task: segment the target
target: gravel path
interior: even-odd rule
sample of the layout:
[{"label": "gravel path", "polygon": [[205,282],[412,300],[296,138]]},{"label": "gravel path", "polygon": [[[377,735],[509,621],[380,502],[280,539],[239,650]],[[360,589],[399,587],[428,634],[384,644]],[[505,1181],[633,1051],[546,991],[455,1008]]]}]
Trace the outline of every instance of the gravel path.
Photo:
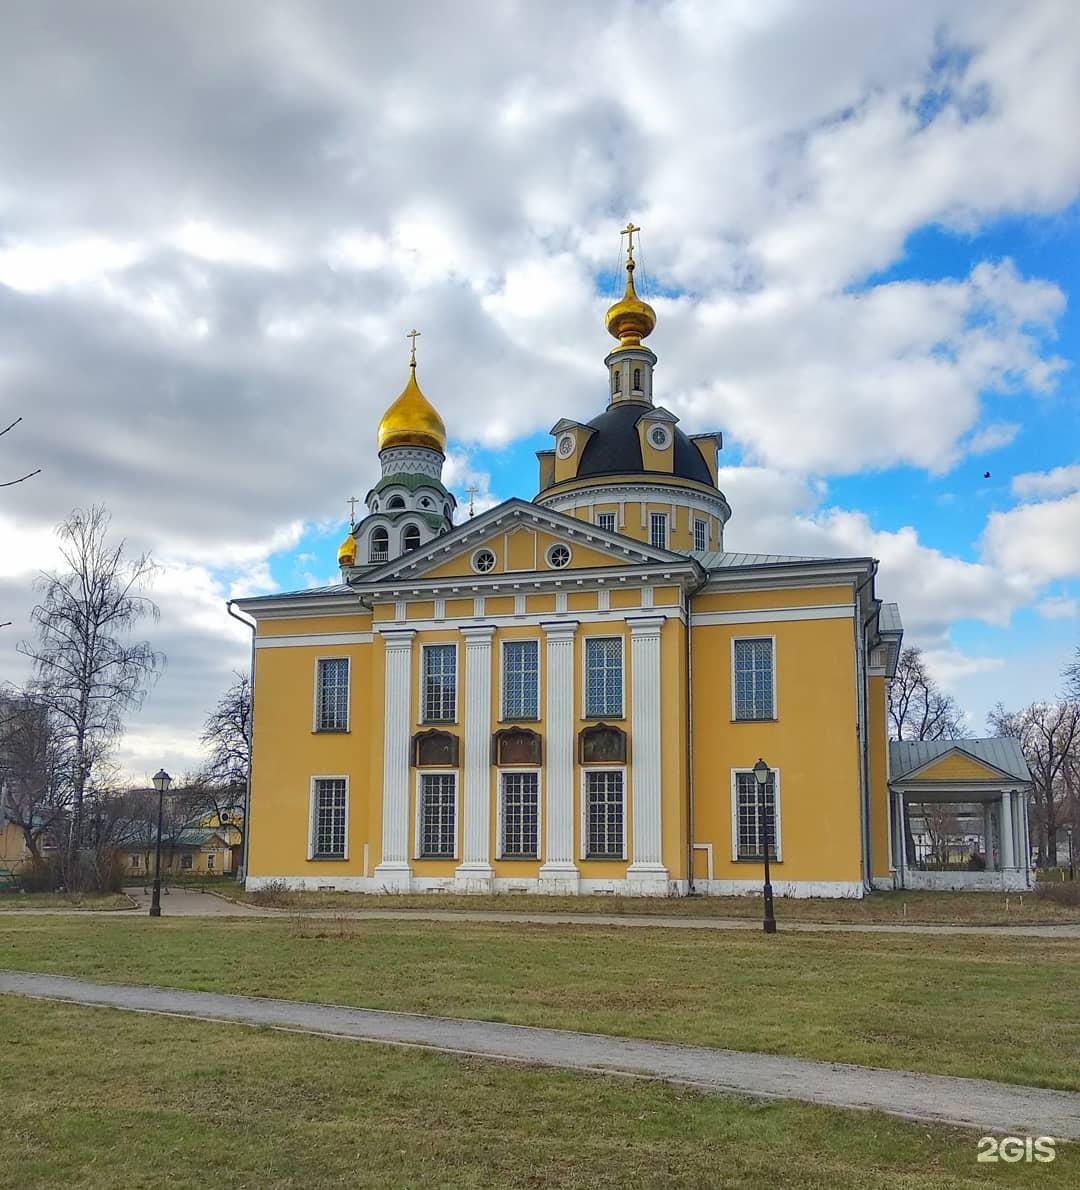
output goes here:
[{"label": "gravel path", "polygon": [[[305,918],[336,920],[413,920],[447,922],[486,922],[510,924],[613,926],[656,928],[761,931],[761,922],[755,918],[686,917],[657,915],[438,909],[411,909],[377,908],[302,911]],[[779,927],[782,932],[816,932],[952,935],[990,935],[1016,937],[1080,939],[1080,922],[1051,925],[957,925],[862,923],[823,923],[784,921],[781,905]],[[177,887],[162,897],[163,916],[194,917],[214,916],[273,917],[291,916],[292,910],[266,909],[234,902],[212,893]],[[140,916],[149,909],[150,894],[138,886],[123,890],[139,904],[136,910],[79,910],[55,908],[0,911],[0,917],[7,913],[25,915]]]},{"label": "gravel path", "polygon": [[977,1129],[984,1133],[1031,1135],[1080,1140],[1080,1094],[961,1078],[937,1076],[539,1028],[268,999],[146,987],[101,985],[71,978],[0,970],[0,992],[87,1005],[270,1027],[287,1030],[584,1071],[651,1078],[693,1086],[707,1092],[796,1099],[841,1108],[869,1108],[922,1121]]}]

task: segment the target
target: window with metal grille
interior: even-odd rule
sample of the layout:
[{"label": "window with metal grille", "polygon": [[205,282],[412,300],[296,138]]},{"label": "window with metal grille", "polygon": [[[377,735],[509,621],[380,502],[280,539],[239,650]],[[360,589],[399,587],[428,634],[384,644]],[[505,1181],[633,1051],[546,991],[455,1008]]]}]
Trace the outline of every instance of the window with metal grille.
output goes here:
[{"label": "window with metal grille", "polygon": [[707,522],[697,518],[694,523],[694,548],[698,551],[705,551],[707,548]]},{"label": "window with metal grille", "polygon": [[316,731],[345,731],[348,727],[348,703],[349,663],[347,658],[320,659],[317,664]]},{"label": "window with metal grille", "polygon": [[667,549],[667,531],[668,519],[666,514],[658,513],[650,513],[650,543],[654,548]]},{"label": "window with metal grille", "polygon": [[624,796],[622,771],[586,771],[586,858],[624,858]]},{"label": "window with metal grille", "polygon": [[[739,860],[763,860],[763,854],[760,823],[759,791],[753,771],[736,772],[735,806],[737,856]],[[776,859],[778,852],[776,826],[776,809],[775,770],[771,770],[765,786],[765,829],[768,840],[770,859]]]},{"label": "window with metal grille", "polygon": [[456,717],[456,646],[450,645],[428,645],[423,647],[423,718],[424,722],[453,722]]},{"label": "window with metal grille", "polygon": [[538,719],[539,682],[539,646],[537,641],[505,641],[503,647],[503,696],[502,717],[504,719]]},{"label": "window with metal grille", "polygon": [[313,836],[312,855],[317,858],[344,858],[346,839],[346,781],[342,778],[321,778],[314,781],[313,814]]},{"label": "window with metal grille", "polygon": [[775,717],[773,658],[773,643],[771,639],[744,639],[734,641],[734,718],[740,720],[754,720],[771,719]]},{"label": "window with metal grille", "polygon": [[419,853],[422,858],[454,858],[456,851],[456,774],[421,774],[420,795]]},{"label": "window with metal grille", "polygon": [[539,774],[534,773],[502,773],[501,780],[502,856],[507,857],[521,857],[536,858],[538,853],[539,799]]},{"label": "window with metal grille", "polygon": [[616,513],[600,513],[597,517],[597,526],[605,531],[616,532]]},{"label": "window with metal grille", "polygon": [[585,639],[585,717],[623,717],[623,669],[622,640],[619,636]]}]

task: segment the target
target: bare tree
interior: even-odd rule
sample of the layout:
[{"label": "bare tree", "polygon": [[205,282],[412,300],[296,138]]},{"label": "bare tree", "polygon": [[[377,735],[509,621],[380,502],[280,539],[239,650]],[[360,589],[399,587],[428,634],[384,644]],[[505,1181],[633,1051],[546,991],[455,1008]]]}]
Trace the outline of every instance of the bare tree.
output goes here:
[{"label": "bare tree", "polygon": [[[0,488],[10,487],[23,482],[39,474],[42,469],[38,468],[23,475],[15,479],[4,481],[0,481]],[[0,431],[0,437],[4,436],[22,421],[21,416]]]},{"label": "bare tree", "polygon": [[[163,667],[164,657],[147,642],[132,639],[133,630],[145,617],[157,618],[157,607],[144,593],[156,570],[148,554],[128,559],[124,541],[109,542],[110,515],[102,506],[76,511],[58,528],[64,572],[43,574],[38,581],[40,600],[30,615],[37,629],[37,642],[21,642],[19,649],[34,662],[33,696],[48,710],[56,738],[66,758],[71,810],[68,852],[74,857],[83,843],[84,804],[114,743],[122,732],[125,713],[140,706],[149,685]],[[73,887],[77,877],[70,871],[67,879]]]},{"label": "bare tree", "polygon": [[1056,862],[1058,833],[1069,821],[1071,807],[1067,782],[1080,757],[1080,702],[1064,699],[1059,701],[1035,703],[1016,712],[1009,712],[999,703],[990,714],[989,723],[995,734],[1014,738],[1019,742],[1032,776],[1032,818],[1037,837],[1039,867]]},{"label": "bare tree", "polygon": [[26,691],[10,689],[0,692],[0,802],[6,818],[22,831],[25,844],[34,865],[41,866],[43,842],[54,838],[67,812],[67,798],[60,768],[60,760],[47,710]]},{"label": "bare tree", "polygon": [[889,684],[888,711],[892,738],[898,740],[932,740],[958,738],[964,733],[964,714],[954,698],[942,691],[928,671],[921,650],[916,646],[909,646],[901,651],[895,676]]},{"label": "bare tree", "polygon": [[201,789],[207,811],[217,816],[219,822],[228,824],[242,842],[245,829],[245,795],[251,759],[251,687],[248,675],[234,670],[234,679],[205,721],[201,740],[209,752],[207,763],[192,783]]}]

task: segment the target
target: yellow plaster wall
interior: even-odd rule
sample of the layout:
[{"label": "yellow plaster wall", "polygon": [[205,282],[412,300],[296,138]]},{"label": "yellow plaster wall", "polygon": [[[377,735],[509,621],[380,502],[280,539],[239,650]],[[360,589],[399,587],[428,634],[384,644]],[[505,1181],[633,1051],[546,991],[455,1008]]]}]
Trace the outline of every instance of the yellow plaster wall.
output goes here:
[{"label": "yellow plaster wall", "polygon": [[870,775],[871,872],[876,877],[888,877],[890,873],[889,850],[889,805],[887,763],[888,734],[887,699],[887,680],[882,676],[870,676],[868,680],[868,734]]},{"label": "yellow plaster wall", "polygon": [[[776,866],[774,880],[860,880],[860,820],[853,624],[848,620],[821,620],[693,627],[695,841],[713,843],[716,879],[757,879],[761,865],[732,860],[731,769],[751,768],[760,756],[780,772],[782,862]],[[778,720],[759,722],[732,722],[731,640],[735,636],[775,636]],[[797,593],[784,591],[785,600]]]},{"label": "yellow plaster wall", "polygon": [[671,437],[671,444],[665,449],[658,449],[649,441],[648,430],[659,423],[646,417],[637,422],[637,427],[644,467],[646,471],[671,473],[673,469],[674,439],[673,430]]},{"label": "yellow plaster wall", "polygon": [[[357,604],[356,612],[348,614],[322,617],[294,617],[279,619],[263,619],[258,621],[256,636],[261,637],[268,637],[309,634],[351,633],[369,631],[371,627],[372,616],[368,610]],[[391,603],[389,618],[393,618],[393,607]]]},{"label": "yellow plaster wall", "polygon": [[406,620],[429,620],[434,617],[435,607],[433,601],[411,601],[406,604]]},{"label": "yellow plaster wall", "polygon": [[24,835],[22,829],[9,821],[0,831],[0,865],[11,870],[29,859],[29,851],[26,847]]},{"label": "yellow plaster wall", "polygon": [[[372,808],[381,813],[381,785],[371,786],[369,763],[373,753],[369,740],[377,719],[381,733],[381,693],[374,704],[379,714],[373,714],[372,687],[372,657],[383,650],[381,643],[341,646],[305,646],[258,650],[256,656],[253,755],[253,787],[250,820],[250,871],[253,876],[309,875],[313,883],[332,874],[361,874],[363,843],[376,843],[379,836],[371,833]],[[348,860],[342,861],[307,860],[311,780],[312,776],[349,776]],[[313,731],[316,658],[332,655],[350,658],[350,731],[320,734]],[[377,797],[371,797],[371,788],[380,789]]]},{"label": "yellow plaster wall", "polygon": [[[587,547],[579,542],[555,535],[542,532],[536,532],[536,546],[537,568],[542,571],[550,570],[545,560],[548,548],[556,543],[569,545],[571,552],[571,561],[563,571],[554,573],[565,573],[582,568],[610,567],[613,560],[610,555]],[[425,579],[476,577],[469,560],[475,550],[469,550],[467,556],[453,557],[423,574]],[[493,574],[508,572],[505,538],[501,532],[490,539],[478,544],[475,548],[485,547],[491,549],[497,559]]]},{"label": "yellow plaster wall", "polygon": [[693,612],[722,612],[816,606],[853,605],[853,588],[849,585],[740,591],[708,591],[694,595],[693,601]]},{"label": "yellow plaster wall", "polygon": [[641,607],[641,591],[637,588],[614,588],[610,594],[610,607],[614,610],[635,609]]},{"label": "yellow plaster wall", "polygon": [[530,614],[539,614],[553,612],[555,608],[555,598],[553,594],[544,594],[540,595],[529,595],[526,599],[526,611]]},{"label": "yellow plaster wall", "polygon": [[718,440],[712,436],[703,436],[693,440],[693,444],[704,460],[714,483],[718,481]]},{"label": "yellow plaster wall", "polygon": [[597,595],[595,591],[588,591],[584,592],[570,592],[567,596],[567,609],[572,612],[579,611],[595,611],[597,607]]},{"label": "yellow plaster wall", "polygon": [[969,782],[991,782],[1003,780],[999,772],[960,752],[946,756],[920,773],[917,777],[904,779],[921,782],[941,782],[946,781]]},{"label": "yellow plaster wall", "polygon": [[551,450],[537,452],[539,471],[539,481],[538,490],[542,490],[552,485],[555,481],[555,452]]}]

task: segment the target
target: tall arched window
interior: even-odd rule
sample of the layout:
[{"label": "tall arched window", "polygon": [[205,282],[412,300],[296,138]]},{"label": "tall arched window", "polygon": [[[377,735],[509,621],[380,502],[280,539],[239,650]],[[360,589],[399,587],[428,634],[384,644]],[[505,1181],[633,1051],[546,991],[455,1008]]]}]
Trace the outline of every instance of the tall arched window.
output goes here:
[{"label": "tall arched window", "polygon": [[418,549],[420,545],[420,531],[418,527],[414,525],[408,525],[404,531],[402,541],[404,552],[408,552]]},{"label": "tall arched window", "polygon": [[621,392],[621,371],[617,370],[613,374],[613,382],[614,380],[613,391],[617,393]]},{"label": "tall arched window", "polygon": [[388,534],[385,528],[377,527],[372,532],[369,544],[369,562],[374,563],[388,560]]},{"label": "tall arched window", "polygon": [[636,367],[633,371],[633,388],[636,392],[641,390],[641,369]]}]

